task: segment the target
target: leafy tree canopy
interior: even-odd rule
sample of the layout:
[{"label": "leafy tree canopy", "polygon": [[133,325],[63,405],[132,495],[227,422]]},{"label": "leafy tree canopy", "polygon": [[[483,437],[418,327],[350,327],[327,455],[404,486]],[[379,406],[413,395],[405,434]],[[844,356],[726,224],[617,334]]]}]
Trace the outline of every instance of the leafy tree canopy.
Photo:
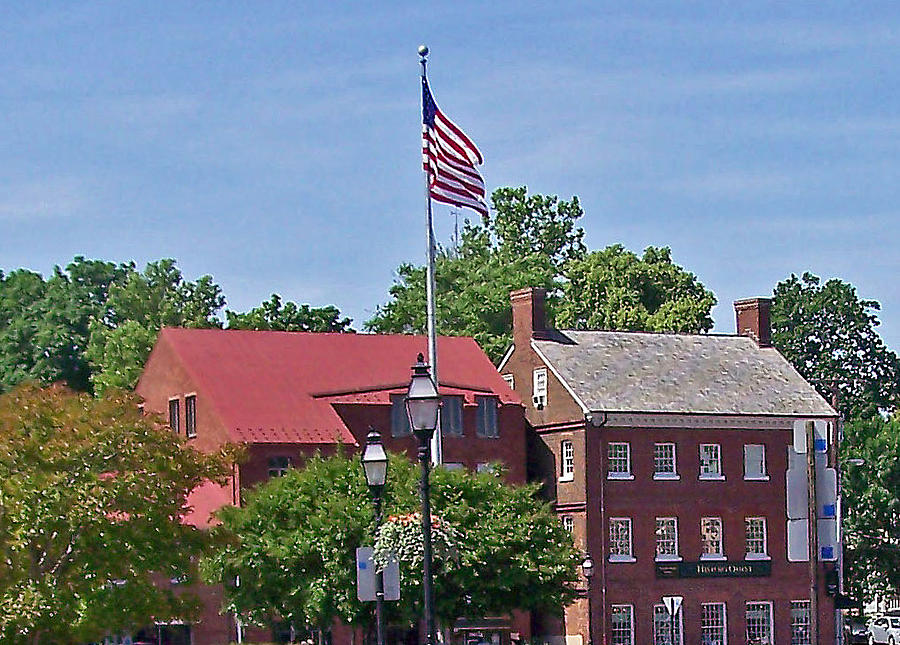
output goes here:
[{"label": "leafy tree canopy", "polygon": [[272,294],[271,298],[259,306],[244,313],[226,311],[227,328],[232,329],[319,332],[352,332],[350,318],[342,317],[339,310],[333,306],[314,308],[307,304],[299,304],[289,301],[283,304],[279,294]]},{"label": "leafy tree canopy", "polygon": [[[492,359],[499,359],[511,343],[511,311],[509,291],[530,286],[546,288],[550,294],[548,305],[557,312],[557,326],[564,327],[664,331],[706,331],[712,327],[710,312],[716,298],[691,274],[672,262],[669,249],[649,247],[641,258],[617,245],[589,254],[583,242],[584,231],[576,224],[584,213],[576,196],[567,202],[551,196],[528,195],[525,187],[497,189],[492,195],[493,212],[479,224],[465,223],[458,250],[439,249],[436,260],[436,315],[439,334],[473,336]],[[398,268],[396,281],[389,291],[390,298],[364,326],[371,331],[389,333],[425,333],[425,268],[405,263]]]},{"label": "leafy tree canopy", "polygon": [[[845,560],[851,596],[869,602],[877,595],[900,595],[900,460],[896,459],[900,451],[900,419],[896,417],[886,420],[879,417],[853,420],[845,424],[845,438],[842,448],[843,469],[841,482],[844,499]],[[865,465],[855,466],[846,462],[850,457],[865,459]]]},{"label": "leafy tree canopy", "polygon": [[14,271],[5,276],[0,273],[0,392],[26,381],[51,382],[62,381],[79,390],[89,389],[91,370],[84,353],[88,344],[91,320],[106,315],[105,307],[109,291],[112,286],[123,282],[128,273],[133,270],[133,264],[117,264],[76,256],[64,270],[57,267],[46,281],[39,274],[23,269]]},{"label": "leafy tree canopy", "polygon": [[880,410],[894,410],[900,398],[900,361],[895,353],[885,346],[876,329],[879,324],[876,313],[881,308],[877,301],[860,299],[852,285],[835,278],[822,284],[818,277],[805,272],[801,278],[794,275],[776,285],[771,315],[773,344],[793,365],[800,373],[830,399],[830,391],[835,383],[840,391],[840,407],[846,418],[874,416]]},{"label": "leafy tree canopy", "polygon": [[713,325],[710,313],[717,300],[712,292],[706,289],[692,273],[686,271],[673,262],[669,248],[647,247],[642,258],[618,244],[571,261],[566,267],[563,294],[557,309],[556,322],[559,327],[567,329],[611,329],[620,330],[697,333],[709,331]]},{"label": "leafy tree canopy", "polygon": [[[285,477],[269,481],[250,495],[244,507],[221,509],[222,526],[217,529],[223,547],[203,565],[209,581],[229,581],[240,575],[241,586],[226,586],[227,606],[260,624],[281,618],[299,627],[329,627],[335,618],[365,628],[372,623],[372,603],[360,603],[355,596],[355,548],[374,543],[375,530],[372,503],[358,459],[340,455],[311,458],[302,469],[290,470]],[[453,556],[435,562],[435,611],[440,620],[492,615],[518,608],[560,612],[574,598],[579,556],[570,536],[547,505],[538,499],[536,486],[512,487],[493,474],[437,469],[432,473],[432,511],[458,535]],[[417,468],[404,457],[392,455],[385,494],[385,517],[418,512]],[[421,568],[404,561],[401,565],[401,601],[387,603],[389,622],[413,625],[421,615]]]},{"label": "leafy tree canopy", "polygon": [[14,644],[100,641],[109,630],[126,631],[158,619],[190,617],[197,605],[191,594],[175,594],[169,585],[154,585],[151,576],[192,578],[192,558],[198,557],[207,539],[202,531],[180,523],[188,493],[205,479],[223,480],[231,455],[204,456],[183,444],[179,438],[163,428],[161,420],[142,415],[134,396],[111,391],[103,399],[75,393],[58,385],[45,389],[24,385],[0,396],[0,557],[5,565],[0,570],[0,642]]}]

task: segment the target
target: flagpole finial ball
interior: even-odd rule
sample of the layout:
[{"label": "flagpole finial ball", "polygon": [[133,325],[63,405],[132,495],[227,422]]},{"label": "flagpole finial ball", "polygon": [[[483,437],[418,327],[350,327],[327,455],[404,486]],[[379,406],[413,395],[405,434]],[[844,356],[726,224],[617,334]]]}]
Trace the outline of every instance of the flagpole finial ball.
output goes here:
[{"label": "flagpole finial ball", "polygon": [[429,48],[425,45],[420,45],[418,48],[418,53],[422,58],[426,57],[429,53]]}]

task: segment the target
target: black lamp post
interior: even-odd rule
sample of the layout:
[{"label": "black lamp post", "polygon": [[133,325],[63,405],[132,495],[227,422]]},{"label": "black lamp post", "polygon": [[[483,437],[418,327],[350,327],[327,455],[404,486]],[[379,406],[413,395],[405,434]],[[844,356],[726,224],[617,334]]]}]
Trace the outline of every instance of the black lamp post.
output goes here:
[{"label": "black lamp post", "polygon": [[592,578],[594,574],[594,567],[593,562],[590,556],[587,554],[582,564],[582,570],[587,583],[587,621],[588,645],[593,645],[592,612]]},{"label": "black lamp post", "polygon": [[[370,427],[364,452],[361,457],[367,483],[372,496],[375,512],[376,527],[380,527],[382,518],[382,495],[387,476],[388,460],[382,444],[380,434]],[[377,645],[384,645],[385,640],[383,610],[384,604],[384,581],[383,572],[379,570],[376,574],[376,631]]]},{"label": "black lamp post", "polygon": [[423,580],[426,641],[427,645],[434,645],[436,640],[433,597],[432,554],[431,515],[429,494],[430,442],[437,425],[440,400],[436,385],[431,377],[430,368],[424,361],[424,356],[420,353],[414,366],[406,400],[406,406],[411,428],[418,441],[418,456],[421,471],[420,488],[422,511],[423,555]]}]

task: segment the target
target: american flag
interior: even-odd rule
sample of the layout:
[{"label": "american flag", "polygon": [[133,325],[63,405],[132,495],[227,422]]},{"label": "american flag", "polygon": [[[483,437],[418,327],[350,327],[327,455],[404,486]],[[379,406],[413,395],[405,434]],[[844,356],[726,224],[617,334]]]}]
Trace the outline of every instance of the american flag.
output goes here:
[{"label": "american flag", "polygon": [[483,163],[483,157],[475,145],[464,132],[440,111],[431,94],[427,79],[422,78],[423,98],[423,166],[428,175],[430,197],[437,201],[474,210],[484,215],[489,214],[485,198],[485,185],[475,166]]}]

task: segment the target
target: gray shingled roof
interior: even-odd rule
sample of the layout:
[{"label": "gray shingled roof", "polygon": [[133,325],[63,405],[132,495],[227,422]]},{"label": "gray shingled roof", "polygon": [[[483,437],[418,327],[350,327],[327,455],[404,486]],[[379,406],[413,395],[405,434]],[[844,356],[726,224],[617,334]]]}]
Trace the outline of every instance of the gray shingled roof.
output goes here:
[{"label": "gray shingled roof", "polygon": [[722,335],[688,335],[598,331],[557,331],[557,340],[534,340],[535,345],[586,406],[592,411],[831,416],[835,412],[774,348],[761,348],[749,337]]}]

